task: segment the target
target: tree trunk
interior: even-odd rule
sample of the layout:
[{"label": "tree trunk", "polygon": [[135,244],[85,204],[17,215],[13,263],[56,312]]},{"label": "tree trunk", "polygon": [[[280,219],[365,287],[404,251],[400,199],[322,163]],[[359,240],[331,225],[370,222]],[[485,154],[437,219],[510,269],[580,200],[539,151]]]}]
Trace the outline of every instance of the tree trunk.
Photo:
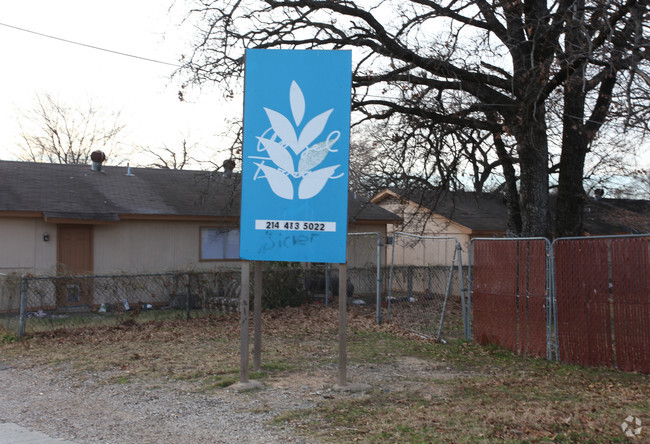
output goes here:
[{"label": "tree trunk", "polygon": [[[583,182],[585,160],[591,142],[604,121],[611,102],[611,93],[615,83],[615,75],[608,76],[601,83],[601,87],[590,118],[585,120],[587,97],[585,64],[576,67],[564,84],[563,128],[555,225],[555,237],[583,236],[584,232],[584,210],[586,199]],[[579,0],[570,11],[571,15],[567,23],[567,31],[565,35],[565,61],[567,71],[573,60],[579,59],[589,53],[589,38],[585,33],[584,0]]]},{"label": "tree trunk", "polygon": [[542,237],[551,238],[551,231],[548,207],[548,149],[545,116],[545,111],[543,105],[538,105],[534,113],[530,113],[528,119],[525,112],[520,114],[521,118],[519,125],[513,131],[516,139],[520,162],[520,202],[522,225],[522,235],[528,237]]},{"label": "tree trunk", "polygon": [[582,236],[584,230],[583,225],[583,216],[586,197],[583,185],[583,176],[585,159],[588,148],[589,141],[585,133],[584,122],[584,110],[586,95],[582,88],[583,78],[582,69],[565,82],[564,91],[564,105],[562,147],[560,161],[558,191],[556,208],[555,229],[556,237]]},{"label": "tree trunk", "polygon": [[516,235],[521,235],[522,231],[522,224],[519,194],[517,188],[517,180],[512,158],[507,152],[500,133],[498,134],[493,134],[493,138],[497,154],[501,164],[505,180],[505,189],[506,205],[508,213],[507,230]]},{"label": "tree trunk", "polygon": [[586,150],[581,149],[581,145],[570,145],[564,144],[561,156],[558,191],[556,209],[555,234],[558,237],[581,236],[584,232],[583,217],[586,198],[585,192],[582,185],[583,179],[583,174]]}]

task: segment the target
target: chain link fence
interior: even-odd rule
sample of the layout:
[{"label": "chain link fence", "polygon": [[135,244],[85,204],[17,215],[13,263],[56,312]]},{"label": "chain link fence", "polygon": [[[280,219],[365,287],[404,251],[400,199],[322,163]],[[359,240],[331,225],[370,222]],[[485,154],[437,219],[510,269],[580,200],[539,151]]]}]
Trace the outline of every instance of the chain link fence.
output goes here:
[{"label": "chain link fence", "polygon": [[650,235],[641,235],[568,238],[556,239],[552,244],[546,239],[523,238],[515,239],[474,239],[471,243],[470,293],[473,337],[480,344],[497,344],[517,353],[554,359],[581,365],[605,366],[627,371],[650,373]]},{"label": "chain link fence", "polygon": [[[138,320],[177,318],[237,311],[239,307],[241,272],[238,267],[207,272],[184,271],[173,273],[91,276],[40,276],[0,275],[0,327],[20,337],[34,332],[59,328],[71,328],[89,325],[117,325],[137,316]],[[306,268],[299,264],[269,262],[264,265],[262,307],[267,308],[282,306],[296,306],[306,302],[329,303],[329,298],[338,296],[338,268],[325,264],[313,264]],[[382,258],[383,244],[379,233],[349,233],[350,263],[347,286],[351,304],[374,310],[381,295]]]},{"label": "chain link fence", "polygon": [[466,318],[467,314],[466,285],[463,268],[461,247],[456,238],[423,236],[399,232],[395,232],[392,240],[391,261],[388,290],[386,302],[386,318],[390,321],[424,336],[438,339],[447,338],[462,338],[468,336]]},{"label": "chain link fence", "polygon": [[[241,286],[241,268],[230,268],[206,272],[184,272],[153,274],[92,276],[0,276],[0,325],[5,330],[19,337],[41,331],[88,326],[115,325],[132,320],[144,321],[163,319],[186,319],[193,317],[238,312]],[[276,263],[266,263],[263,272],[262,308],[266,309],[284,306],[298,306],[307,302],[313,302],[317,295],[307,287],[309,273],[298,264]]]},{"label": "chain link fence", "polygon": [[141,320],[181,318],[212,313],[236,311],[238,306],[240,279],[240,269],[222,269],[215,272],[186,272],[155,274],[92,276],[12,276],[1,280],[0,289],[1,322],[5,330],[15,332],[20,337],[26,334],[59,328],[70,328],[91,325],[116,325],[136,316]]},{"label": "chain link fence", "polygon": [[637,371],[650,374],[650,235],[634,236],[571,238],[558,239],[553,243],[556,269],[557,324],[559,343],[559,358],[563,361],[583,365],[606,366],[626,371]]},{"label": "chain link fence", "polygon": [[[117,325],[124,322],[177,318],[234,312],[239,309],[241,271],[239,267],[206,272],[184,271],[173,273],[91,276],[0,276],[0,324],[6,330],[19,336],[52,329],[100,325]],[[459,278],[463,272],[460,247],[455,239],[427,237],[396,233],[389,258],[380,233],[348,233],[348,261],[346,290],[350,307],[375,316],[378,323],[387,320],[425,336],[439,338],[463,337],[465,328],[463,321],[466,308],[464,300],[465,282]],[[308,302],[329,304],[339,295],[338,267],[330,264],[296,264],[268,262],[264,264],[262,307],[295,306]]]},{"label": "chain link fence", "polygon": [[[132,319],[140,321],[198,316],[234,312],[239,309],[241,271],[239,267],[206,272],[188,271],[152,274],[89,276],[40,276],[0,275],[0,327],[20,337],[26,334],[54,329],[101,325],[117,325]],[[262,308],[273,308],[281,306],[297,306],[306,302],[329,303],[329,298],[338,296],[338,267],[327,264],[312,264],[306,268],[299,264],[279,262],[266,262],[263,268],[263,285]],[[383,245],[379,233],[349,233],[349,244],[352,260],[348,269],[348,294],[350,303],[362,309],[374,311],[381,293]]]},{"label": "chain link fence", "polygon": [[[348,258],[347,279],[346,288],[348,303],[357,309],[374,314],[378,323],[382,321],[381,301],[386,297],[387,268],[385,264],[385,245],[379,232],[365,232],[363,233],[349,233],[347,242]],[[315,302],[330,305],[339,292],[338,266],[330,264],[310,264],[309,268],[305,271],[307,288],[313,295]]]},{"label": "chain link fence", "polygon": [[20,308],[21,294],[22,276],[17,274],[0,274],[0,334],[5,330],[11,335],[17,335],[19,328],[19,321],[20,317],[18,315]]},{"label": "chain link fence", "polygon": [[470,243],[470,259],[471,263],[470,292],[473,326],[473,337],[480,345],[495,344],[509,349],[519,354],[551,359],[556,349],[556,338],[554,334],[554,315],[551,288],[551,273],[552,267],[550,242],[544,238],[481,239],[475,238]]}]

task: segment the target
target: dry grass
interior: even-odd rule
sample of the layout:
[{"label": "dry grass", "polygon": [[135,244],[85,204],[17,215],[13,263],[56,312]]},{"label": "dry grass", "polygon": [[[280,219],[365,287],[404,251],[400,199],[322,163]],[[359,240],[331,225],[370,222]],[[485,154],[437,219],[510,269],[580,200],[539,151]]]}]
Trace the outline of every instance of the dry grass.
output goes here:
[{"label": "dry grass", "polygon": [[[352,311],[348,321],[349,375],[354,382],[368,382],[372,388],[368,393],[323,397],[314,409],[288,412],[276,417],[275,424],[293,424],[296,433],[327,442],[519,442],[523,441],[576,442],[626,442],[620,424],[629,415],[640,418],[645,425],[637,441],[650,439],[650,376],[599,369],[589,369],[516,356],[497,348],[485,348],[459,341],[441,345],[409,335],[390,325],[377,326],[372,317]],[[0,341],[3,363],[19,367],[73,367],[80,378],[94,378],[108,384],[128,383],[137,378],[147,379],[163,385],[169,378],[187,381],[198,391],[218,391],[238,380],[239,364],[239,319],[236,315],[185,320],[154,321],[141,324],[131,321],[117,327],[99,327],[42,333],[20,342]],[[267,311],[263,320],[263,369],[250,377],[263,379],[266,384],[307,385],[336,380],[337,335],[337,310],[308,305],[301,308]]]}]

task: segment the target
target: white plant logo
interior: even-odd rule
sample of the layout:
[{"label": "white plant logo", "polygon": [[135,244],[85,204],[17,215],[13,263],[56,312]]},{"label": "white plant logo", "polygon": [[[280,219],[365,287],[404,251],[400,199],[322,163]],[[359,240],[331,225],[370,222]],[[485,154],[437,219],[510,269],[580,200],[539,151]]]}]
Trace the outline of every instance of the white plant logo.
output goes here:
[{"label": "white plant logo", "polygon": [[621,428],[627,437],[635,437],[640,435],[642,430],[642,423],[640,419],[632,416],[628,416],[621,425]]},{"label": "white plant logo", "polygon": [[249,156],[249,158],[262,161],[253,163],[258,167],[253,179],[266,178],[272,191],[279,197],[290,200],[294,199],[294,182],[298,183],[298,199],[309,199],[319,194],[329,180],[343,177],[344,173],[335,176],[335,171],[341,164],[318,168],[330,152],[337,152],[332,148],[340,136],[340,131],[333,131],[323,140],[317,141],[326,125],[333,108],[318,115],[307,122],[301,132],[297,134],[296,129],[301,124],[305,111],[305,99],[299,85],[293,80],[290,89],[290,105],[294,124],[282,114],[268,108],[264,109],[271,125],[258,139],[257,152],[266,152],[267,157]]}]

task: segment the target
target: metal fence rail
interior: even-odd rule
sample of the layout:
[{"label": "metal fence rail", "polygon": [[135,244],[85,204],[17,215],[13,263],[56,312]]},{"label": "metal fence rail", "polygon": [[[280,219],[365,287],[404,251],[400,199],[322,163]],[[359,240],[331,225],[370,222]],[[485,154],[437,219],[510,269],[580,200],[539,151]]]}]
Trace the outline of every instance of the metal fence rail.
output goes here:
[{"label": "metal fence rail", "polygon": [[566,238],[556,240],[553,245],[556,265],[556,295],[558,307],[557,318],[560,357],[563,361],[585,365],[614,367],[623,370],[650,373],[650,236]]},{"label": "metal fence rail", "polygon": [[466,320],[467,306],[465,295],[465,285],[460,244],[455,238],[447,237],[422,236],[399,232],[395,232],[392,245],[390,272],[386,305],[387,319],[422,335],[440,340],[442,336],[459,338],[469,335]]},{"label": "metal fence rail", "polygon": [[555,336],[553,327],[553,303],[551,289],[551,246],[548,240],[543,238],[513,239],[476,239],[470,242],[471,271],[470,286],[474,339],[481,344],[494,344],[502,346],[523,355],[552,358],[555,348]]}]

